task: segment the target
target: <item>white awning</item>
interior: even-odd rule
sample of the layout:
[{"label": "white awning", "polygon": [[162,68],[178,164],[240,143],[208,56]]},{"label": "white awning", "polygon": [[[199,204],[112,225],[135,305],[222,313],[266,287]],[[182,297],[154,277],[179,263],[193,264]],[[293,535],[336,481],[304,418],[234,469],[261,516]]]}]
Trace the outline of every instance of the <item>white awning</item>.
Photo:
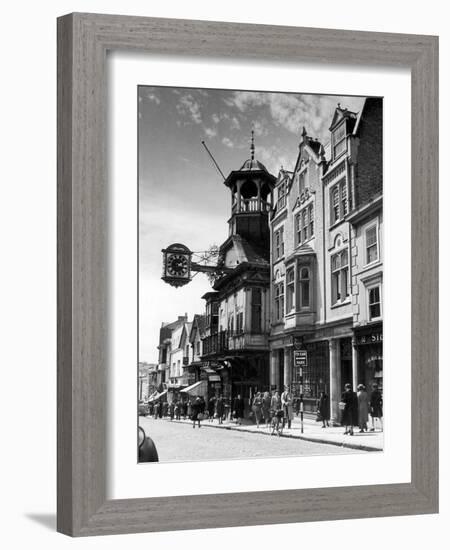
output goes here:
[{"label": "white awning", "polygon": [[157,400],[161,397],[167,393],[167,390],[162,391],[164,392],[159,393],[156,395],[152,395],[149,400],[149,402],[153,402]]},{"label": "white awning", "polygon": [[191,395],[196,396],[203,395],[207,390],[207,382],[206,380],[203,380],[196,382],[190,386],[181,390],[181,392],[187,393]]}]

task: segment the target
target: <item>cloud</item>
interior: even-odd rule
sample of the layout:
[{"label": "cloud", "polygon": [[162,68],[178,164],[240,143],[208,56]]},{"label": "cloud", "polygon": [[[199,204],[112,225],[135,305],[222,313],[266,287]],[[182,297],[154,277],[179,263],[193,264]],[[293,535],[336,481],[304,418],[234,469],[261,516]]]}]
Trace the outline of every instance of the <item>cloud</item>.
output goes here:
[{"label": "cloud", "polygon": [[202,118],[200,104],[194,99],[193,95],[189,93],[181,96],[176,106],[177,112],[183,116],[188,116],[192,122],[198,124],[202,124]]},{"label": "cloud", "polygon": [[233,148],[235,146],[234,142],[227,137],[223,137],[225,138],[222,138],[222,145],[223,143],[226,147]]},{"label": "cloud", "polygon": [[[362,98],[343,97],[319,95],[304,95],[288,93],[242,92],[233,92],[231,97],[224,98],[224,102],[230,107],[234,107],[243,113],[249,113],[260,121],[262,113],[267,110],[273,123],[296,135],[300,135],[302,127],[305,126],[309,135],[317,137],[324,142],[329,140],[328,128],[334,111],[338,102],[351,110],[360,110],[362,103]],[[262,122],[255,122],[255,132],[259,131],[264,132]]]},{"label": "cloud", "polygon": [[204,132],[207,137],[210,138],[217,136],[218,132],[217,129],[206,127],[204,127]]},{"label": "cloud", "polygon": [[154,93],[151,92],[147,94],[147,99],[152,102],[156,103],[158,106],[161,102],[161,99]]}]

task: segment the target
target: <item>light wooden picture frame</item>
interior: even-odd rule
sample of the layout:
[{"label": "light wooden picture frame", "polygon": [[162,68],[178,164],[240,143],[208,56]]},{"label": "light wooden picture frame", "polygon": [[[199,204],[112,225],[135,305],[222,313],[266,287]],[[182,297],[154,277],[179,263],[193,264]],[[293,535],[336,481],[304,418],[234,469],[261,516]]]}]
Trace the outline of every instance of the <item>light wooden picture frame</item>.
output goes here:
[{"label": "light wooden picture frame", "polygon": [[[239,526],[414,514],[437,513],[438,505],[438,37],[428,36],[167,19],[75,13],[58,18],[58,481],[57,530],[74,536]],[[106,171],[106,53],[113,50],[129,50],[159,54],[229,57],[278,61],[301,61],[403,67],[411,69],[411,156],[412,160],[411,295],[411,385],[411,482],[393,484],[132,499],[108,500],[105,462],[107,406],[104,390],[108,369],[108,298],[107,294],[108,206],[108,181]]]}]

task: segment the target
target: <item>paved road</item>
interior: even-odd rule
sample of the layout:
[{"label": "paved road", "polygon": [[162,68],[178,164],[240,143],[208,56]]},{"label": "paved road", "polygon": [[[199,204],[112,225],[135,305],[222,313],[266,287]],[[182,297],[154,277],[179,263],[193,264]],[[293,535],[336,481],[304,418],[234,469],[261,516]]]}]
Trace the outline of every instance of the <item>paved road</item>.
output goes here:
[{"label": "paved road", "polygon": [[225,459],[288,456],[339,454],[347,454],[359,452],[355,450],[301,440],[246,432],[242,433],[237,431],[209,427],[204,423],[200,429],[193,429],[191,424],[176,423],[169,420],[139,417],[140,424],[146,432],[154,441],[158,451],[160,462]]}]

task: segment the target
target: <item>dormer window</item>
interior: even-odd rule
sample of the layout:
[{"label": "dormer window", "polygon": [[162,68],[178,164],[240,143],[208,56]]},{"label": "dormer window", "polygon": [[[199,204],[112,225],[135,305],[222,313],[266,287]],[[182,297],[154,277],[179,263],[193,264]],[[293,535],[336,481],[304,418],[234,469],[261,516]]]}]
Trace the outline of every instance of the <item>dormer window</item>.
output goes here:
[{"label": "dormer window", "polygon": [[284,181],[282,182],[281,182],[278,188],[278,201],[277,205],[279,211],[280,210],[285,207],[286,203],[286,182]]},{"label": "dormer window", "polygon": [[333,160],[335,159],[345,152],[347,148],[346,139],[346,127],[345,121],[332,131]]}]

